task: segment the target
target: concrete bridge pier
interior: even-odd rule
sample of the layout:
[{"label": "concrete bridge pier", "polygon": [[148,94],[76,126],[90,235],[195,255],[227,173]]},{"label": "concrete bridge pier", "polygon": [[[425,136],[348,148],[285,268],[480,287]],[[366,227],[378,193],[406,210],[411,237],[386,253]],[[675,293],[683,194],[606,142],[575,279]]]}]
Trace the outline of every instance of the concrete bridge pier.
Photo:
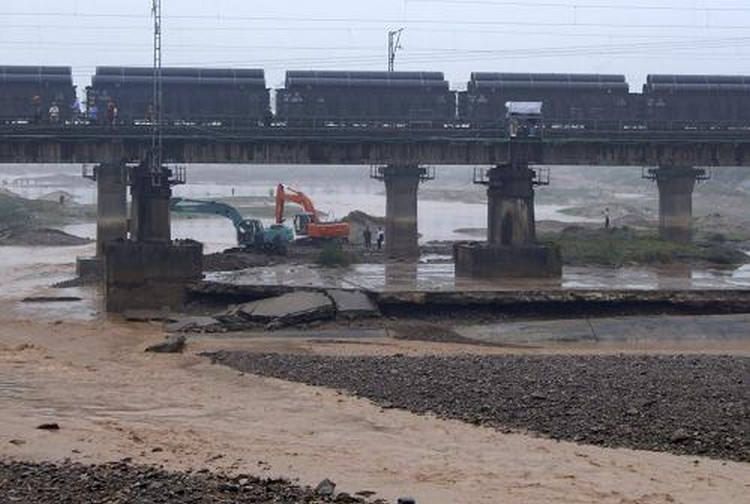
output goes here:
[{"label": "concrete bridge pier", "polygon": [[158,310],[181,310],[187,302],[189,284],[202,280],[202,244],[191,241],[173,242],[171,236],[169,203],[173,184],[184,181],[165,168],[161,174],[155,176],[151,174],[146,163],[131,171],[130,175],[132,200],[131,211],[132,226],[130,239],[106,243],[105,248],[105,304],[107,312],[121,312],[135,309]]},{"label": "concrete bridge pier", "polygon": [[705,170],[687,166],[668,166],[648,170],[644,175],[645,179],[656,180],[659,192],[659,213],[660,223],[659,232],[662,239],[682,244],[688,244],[692,242],[692,219],[693,215],[692,200],[696,182],[700,180],[706,180],[708,176]]},{"label": "concrete bridge pier", "polygon": [[529,168],[527,163],[500,165],[485,172],[478,172],[475,176],[475,183],[486,185],[488,189],[488,241],[480,243],[460,243],[454,247],[454,257],[457,277],[484,279],[517,278],[556,278],[562,275],[562,262],[559,250],[540,245],[536,241],[534,209],[534,186],[549,183],[541,178],[540,173]]},{"label": "concrete bridge pier", "polygon": [[122,163],[104,163],[94,167],[92,172],[84,172],[84,176],[96,182],[97,186],[97,220],[96,253],[95,257],[85,258],[79,258],[77,262],[77,273],[79,277],[88,278],[102,278],[104,270],[104,254],[105,244],[113,241],[126,239],[128,232],[127,197],[127,167]]},{"label": "concrete bridge pier", "polygon": [[386,194],[385,252],[391,258],[419,258],[418,231],[418,190],[420,182],[434,179],[434,175],[426,167],[410,164],[394,164],[386,166],[375,167],[371,173],[372,177],[385,182]]},{"label": "concrete bridge pier", "polygon": [[169,171],[153,176],[142,166],[134,172],[132,179],[131,194],[132,201],[131,212],[131,237],[135,242],[144,243],[160,243],[167,244],[171,243],[171,218],[169,206],[172,193],[172,189]]}]

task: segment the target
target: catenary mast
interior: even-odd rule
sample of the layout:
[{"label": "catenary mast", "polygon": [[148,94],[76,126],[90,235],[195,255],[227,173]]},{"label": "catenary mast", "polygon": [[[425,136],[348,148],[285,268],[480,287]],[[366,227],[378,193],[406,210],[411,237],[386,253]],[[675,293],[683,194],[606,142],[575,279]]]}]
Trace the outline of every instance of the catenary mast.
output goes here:
[{"label": "catenary mast", "polygon": [[161,184],[162,158],[162,153],[163,141],[162,137],[163,115],[163,93],[162,70],[162,9],[161,0],[152,0],[152,15],[154,20],[153,47],[153,102],[152,127],[151,158],[150,170],[152,177],[152,181],[156,184]]}]

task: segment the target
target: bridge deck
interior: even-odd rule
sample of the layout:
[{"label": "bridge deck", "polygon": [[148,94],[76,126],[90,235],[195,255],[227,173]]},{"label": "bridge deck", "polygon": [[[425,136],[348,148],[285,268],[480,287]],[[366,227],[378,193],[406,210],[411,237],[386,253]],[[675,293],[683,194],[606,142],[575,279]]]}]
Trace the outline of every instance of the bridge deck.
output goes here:
[{"label": "bridge deck", "polygon": [[[350,129],[331,128],[305,129],[267,127],[238,129],[185,125],[167,127],[164,132],[165,158],[184,163],[289,164],[359,164],[414,163],[436,165],[489,165],[507,161],[510,141],[504,130],[455,128],[433,129]],[[610,130],[559,127],[546,130],[544,140],[516,139],[517,144],[532,146],[535,161],[542,164],[618,165],[646,165],[679,164],[701,166],[742,166],[750,163],[750,129],[734,128],[663,130],[632,129]],[[142,159],[150,147],[151,131],[149,125],[112,127],[81,125],[0,125],[0,163],[93,163],[123,159],[128,160]]]}]

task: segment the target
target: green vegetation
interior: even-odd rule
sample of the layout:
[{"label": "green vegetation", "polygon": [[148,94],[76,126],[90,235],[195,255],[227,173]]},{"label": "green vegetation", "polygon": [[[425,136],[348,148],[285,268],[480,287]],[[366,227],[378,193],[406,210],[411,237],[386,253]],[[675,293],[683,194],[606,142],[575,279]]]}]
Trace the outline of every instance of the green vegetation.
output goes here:
[{"label": "green vegetation", "polygon": [[343,244],[339,241],[328,241],[322,248],[317,257],[317,263],[325,267],[347,267],[355,262],[355,256],[344,248]]},{"label": "green vegetation", "polygon": [[35,219],[34,215],[36,208],[35,202],[30,201],[5,192],[0,192],[0,232],[6,232],[21,229],[27,229],[33,226]]},{"label": "green vegetation", "polygon": [[0,189],[0,234],[7,235],[20,234],[35,228],[54,227],[84,220],[91,220],[96,218],[96,208],[92,205],[82,206],[69,201],[62,205],[58,201],[39,200],[30,200]]},{"label": "green vegetation", "polygon": [[661,240],[652,233],[642,231],[638,232],[628,228],[602,229],[592,230],[574,226],[565,229],[559,236],[547,238],[551,245],[559,247],[565,264],[579,266],[595,264],[618,267],[630,264],[643,264],[647,265],[702,261],[719,265],[734,265],[746,263],[748,259],[746,255],[716,235],[710,242],[687,245],[681,245]]}]

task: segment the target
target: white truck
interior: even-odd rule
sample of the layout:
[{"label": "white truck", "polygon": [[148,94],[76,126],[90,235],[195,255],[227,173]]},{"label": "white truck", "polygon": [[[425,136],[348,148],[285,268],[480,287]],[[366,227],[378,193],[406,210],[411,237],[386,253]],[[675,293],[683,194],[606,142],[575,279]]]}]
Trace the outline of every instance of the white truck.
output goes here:
[{"label": "white truck", "polygon": [[543,102],[532,102],[510,101],[505,103],[506,111],[506,118],[509,134],[511,138],[522,137],[537,138],[541,138],[543,127],[543,116],[542,112],[543,106]]}]

